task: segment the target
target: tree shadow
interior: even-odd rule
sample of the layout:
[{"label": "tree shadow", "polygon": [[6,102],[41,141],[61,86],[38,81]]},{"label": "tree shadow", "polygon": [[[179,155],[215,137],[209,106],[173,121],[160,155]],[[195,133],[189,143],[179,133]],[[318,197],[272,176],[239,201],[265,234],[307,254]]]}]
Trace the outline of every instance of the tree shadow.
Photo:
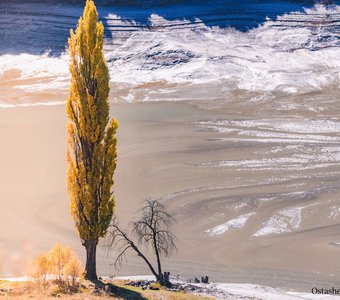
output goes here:
[{"label": "tree shadow", "polygon": [[121,298],[127,300],[147,300],[142,294],[136,291],[134,291],[130,289],[118,286],[111,283],[104,283],[103,281],[99,280],[90,280],[95,286],[98,289],[103,290],[109,295],[113,297],[116,297]]}]

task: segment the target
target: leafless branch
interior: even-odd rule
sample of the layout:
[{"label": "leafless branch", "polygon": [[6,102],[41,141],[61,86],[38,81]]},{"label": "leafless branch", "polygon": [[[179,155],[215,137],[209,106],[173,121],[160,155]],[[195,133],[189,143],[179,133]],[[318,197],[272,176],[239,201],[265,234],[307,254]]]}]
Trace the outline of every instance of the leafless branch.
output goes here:
[{"label": "leafless branch", "polygon": [[144,202],[144,206],[139,210],[139,218],[132,223],[132,232],[136,237],[139,244],[151,248],[156,257],[157,263],[157,272],[148,259],[125,231],[120,228],[116,219],[113,220],[109,230],[109,248],[117,248],[119,253],[115,261],[114,265],[117,266],[121,264],[126,252],[130,249],[132,249],[143,259],[159,282],[164,285],[169,284],[168,279],[169,272],[167,275],[167,279],[165,279],[165,274],[162,272],[161,257],[168,257],[177,249],[175,243],[175,236],[172,231],[172,227],[176,221],[166,210],[163,204],[155,200],[146,199]]}]

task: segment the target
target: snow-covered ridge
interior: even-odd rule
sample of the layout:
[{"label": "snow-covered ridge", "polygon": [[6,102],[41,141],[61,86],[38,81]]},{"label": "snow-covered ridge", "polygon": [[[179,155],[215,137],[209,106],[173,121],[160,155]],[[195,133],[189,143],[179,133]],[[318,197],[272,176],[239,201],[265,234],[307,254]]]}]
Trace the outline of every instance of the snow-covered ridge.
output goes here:
[{"label": "snow-covered ridge", "polygon": [[[162,80],[179,83],[185,82],[198,83],[220,80],[225,80],[226,88],[234,90],[238,89],[242,90],[271,92],[277,90],[286,92],[309,91],[321,88],[326,85],[339,84],[339,76],[340,64],[336,58],[339,54],[340,14],[340,6],[327,9],[317,4],[313,9],[306,9],[304,13],[293,13],[284,15],[273,21],[268,21],[262,26],[244,33],[230,28],[224,29],[216,27],[208,27],[196,20],[194,28],[182,29],[185,22],[181,21],[181,26],[177,26],[178,21],[169,21],[159,16],[154,15],[150,16],[150,26],[153,30],[149,31],[141,30],[132,34],[124,44],[108,56],[112,72],[112,80],[119,82],[140,82]],[[163,26],[170,23],[174,26],[170,29]]]},{"label": "snow-covered ridge", "polygon": [[[134,91],[144,84],[162,82],[162,89],[158,92],[164,96],[156,99],[179,100],[186,98],[174,97],[167,93],[173,90],[174,83],[179,89],[181,85],[201,85],[207,83],[214,87],[214,97],[228,100],[233,92],[256,92],[264,94],[282,93],[286,94],[314,92],[330,87],[338,89],[340,81],[340,6],[325,7],[317,4],[314,8],[282,15],[275,20],[268,20],[261,26],[246,32],[242,32],[232,28],[208,27],[199,19],[191,21],[185,19],[169,20],[157,14],[150,15],[147,26],[135,20],[126,20],[110,11],[104,18],[110,37],[106,40],[105,47],[112,83],[129,86],[131,94],[126,97],[130,101],[155,99],[146,91],[142,96]],[[0,76],[11,70],[19,70],[22,79],[33,78],[43,78],[42,82],[29,84],[18,83],[17,88],[34,91],[55,88],[68,88],[68,56],[65,52],[62,56],[52,57],[46,54],[8,54],[0,56]],[[28,32],[34,31],[45,36],[48,32],[39,33],[39,19],[24,5],[22,10],[29,10],[22,18],[8,14],[3,15],[7,24],[21,22],[24,30]],[[55,21],[62,26],[72,27],[70,17],[74,23],[78,11],[70,9],[67,13],[68,21],[63,21],[66,17],[53,13],[48,21],[55,25]],[[5,36],[12,34],[15,43],[15,34],[8,27],[0,29],[0,35],[6,29]],[[67,40],[61,38],[52,42],[64,46]],[[31,45],[27,45],[28,49],[34,49],[34,39]],[[48,41],[48,37],[42,37],[44,41]]]}]

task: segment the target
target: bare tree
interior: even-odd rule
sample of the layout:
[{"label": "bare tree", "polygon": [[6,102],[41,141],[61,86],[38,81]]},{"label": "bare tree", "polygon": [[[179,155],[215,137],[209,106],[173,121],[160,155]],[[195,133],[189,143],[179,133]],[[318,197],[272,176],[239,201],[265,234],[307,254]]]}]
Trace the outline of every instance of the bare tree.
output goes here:
[{"label": "bare tree", "polygon": [[[132,223],[132,233],[137,238],[137,242],[133,241],[133,239],[129,237],[128,233],[120,228],[116,219],[114,219],[109,231],[109,247],[117,247],[119,253],[115,261],[115,266],[121,264],[126,252],[130,249],[133,249],[145,262],[156,279],[161,285],[166,286],[171,285],[169,278],[169,272],[163,272],[162,268],[161,257],[167,257],[171,255],[176,248],[175,241],[175,237],[172,231],[172,226],[176,221],[166,210],[163,204],[162,205],[159,201],[146,199],[144,202],[144,206],[139,210],[140,214],[138,219]],[[151,249],[156,259],[157,265],[155,268],[149,259],[140,249],[141,244]]]}]

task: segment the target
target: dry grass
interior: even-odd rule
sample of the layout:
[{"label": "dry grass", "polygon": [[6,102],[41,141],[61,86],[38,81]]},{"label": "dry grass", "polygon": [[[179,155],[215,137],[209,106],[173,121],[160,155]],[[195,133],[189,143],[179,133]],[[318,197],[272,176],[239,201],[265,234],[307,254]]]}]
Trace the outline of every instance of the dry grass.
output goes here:
[{"label": "dry grass", "polygon": [[114,283],[116,286],[123,287],[136,292],[140,293],[143,298],[145,299],[156,300],[213,300],[214,298],[195,295],[180,291],[166,291],[165,289],[157,290],[149,290],[151,289],[143,290],[142,288],[138,287],[128,286],[126,285],[127,281],[115,281]]},{"label": "dry grass", "polygon": [[113,300],[117,299],[136,300],[148,300],[146,299],[155,300],[212,300],[213,298],[198,296],[182,292],[172,292],[164,290],[143,290],[139,287],[126,286],[126,281],[114,281],[111,286],[115,296],[109,296],[104,293],[100,295],[94,295],[94,286],[90,283],[85,283],[78,293],[71,295],[64,294],[56,285],[51,285],[45,289],[32,282],[16,282],[0,281],[0,299],[6,299],[11,300],[15,299],[26,300],[30,299],[45,300],[50,300],[58,298],[65,300]]},{"label": "dry grass", "polygon": [[118,299],[123,299],[117,297],[99,296],[92,295],[92,290],[88,289],[84,289],[79,293],[71,295],[64,294],[56,285],[52,285],[45,289],[35,283],[31,282],[16,282],[0,281],[0,300],[6,299],[10,300],[15,299],[21,299],[25,300],[30,299],[45,300],[60,298],[58,299],[73,300],[93,300],[104,299],[102,300],[111,299],[111,300]]}]

